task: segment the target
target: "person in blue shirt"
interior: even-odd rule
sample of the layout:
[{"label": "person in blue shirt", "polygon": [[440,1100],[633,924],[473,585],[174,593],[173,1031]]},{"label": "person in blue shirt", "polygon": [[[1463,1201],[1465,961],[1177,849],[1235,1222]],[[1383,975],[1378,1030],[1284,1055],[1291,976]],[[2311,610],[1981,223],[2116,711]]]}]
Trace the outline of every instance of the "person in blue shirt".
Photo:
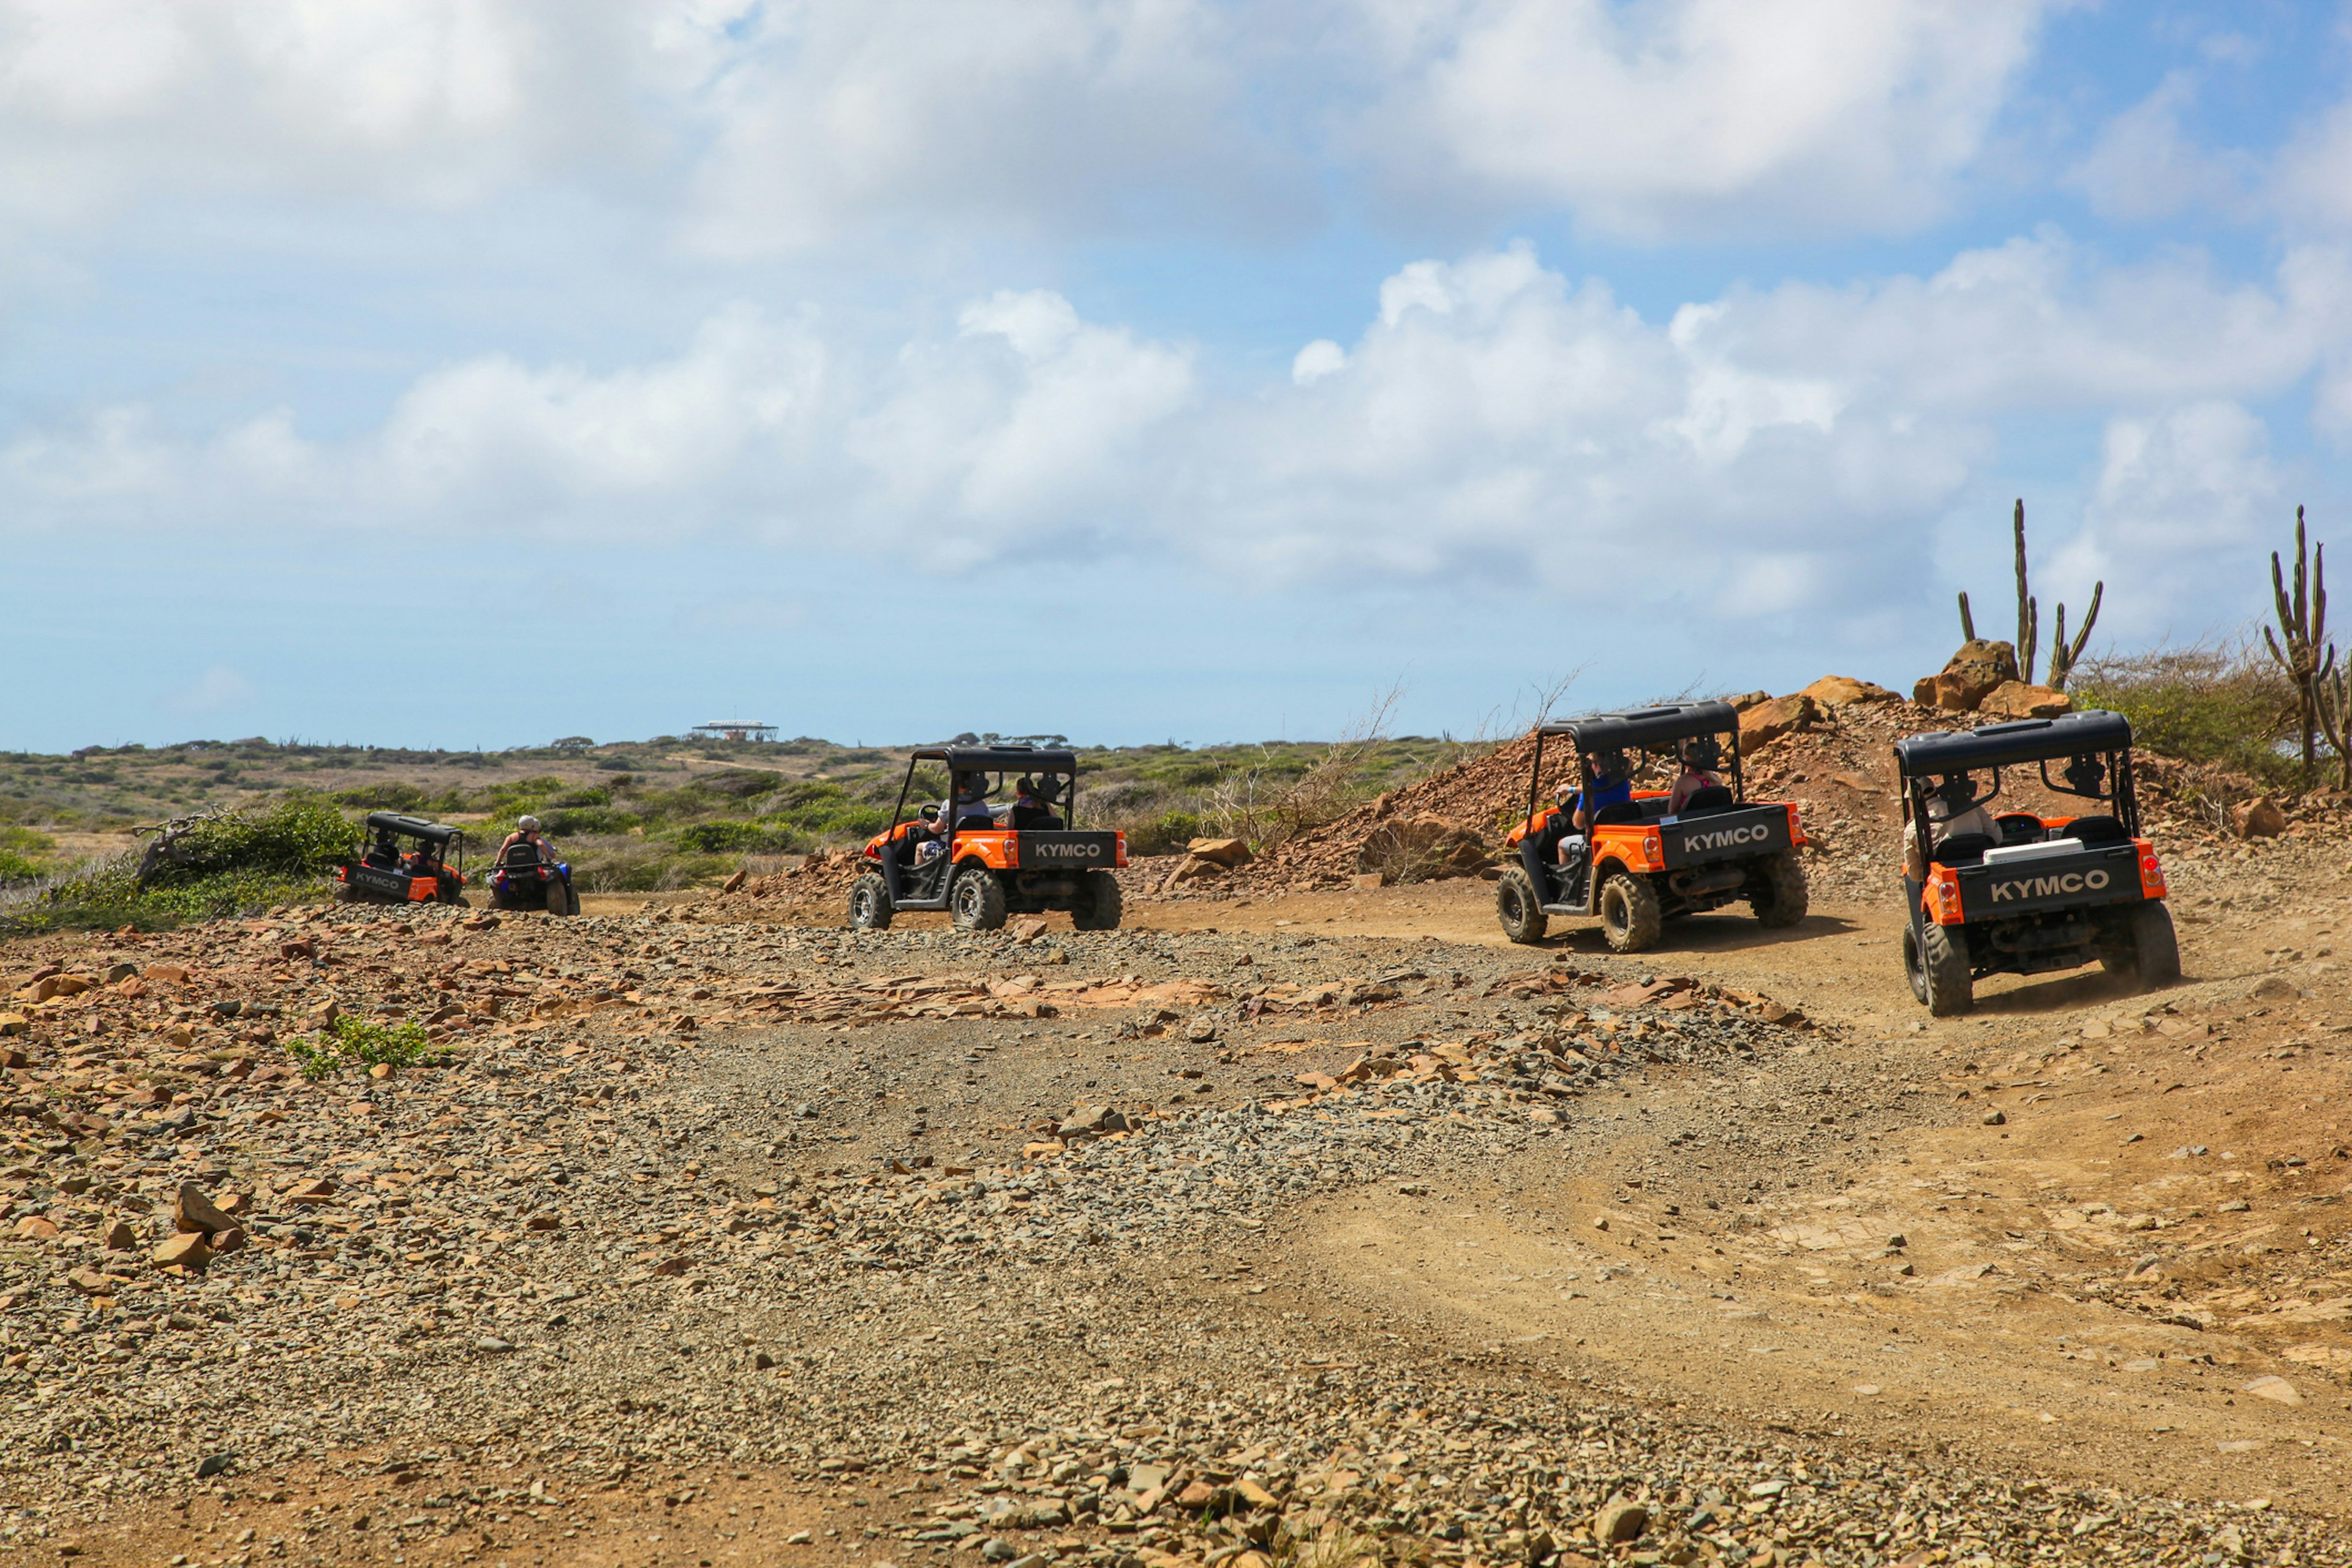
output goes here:
[{"label": "person in blue shirt", "polygon": [[1558,860],[1564,868],[1581,862],[1587,844],[1586,834],[1599,810],[1612,805],[1632,803],[1632,765],[1625,753],[1620,750],[1597,753],[1591,759],[1593,782],[1590,794],[1562,785],[1555,797],[1570,828],[1558,842]]}]

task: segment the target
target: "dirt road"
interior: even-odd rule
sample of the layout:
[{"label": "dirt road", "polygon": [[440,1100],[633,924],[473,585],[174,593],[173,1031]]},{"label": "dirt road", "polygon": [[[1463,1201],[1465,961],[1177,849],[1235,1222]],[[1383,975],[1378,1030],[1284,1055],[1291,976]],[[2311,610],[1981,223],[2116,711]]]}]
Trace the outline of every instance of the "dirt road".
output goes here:
[{"label": "dirt road", "polygon": [[[137,964],[147,993],[42,1014],[11,1077],[16,1242],[0,1243],[8,1543],[99,1561],[1076,1562],[1129,1568],[1299,1560],[1787,1562],[2343,1561],[2352,1282],[2342,977],[2331,954],[2347,851],[2313,844],[2174,861],[2188,982],[2151,997],[2099,976],[1989,984],[1976,1016],[1929,1022],[1901,981],[1891,909],[1832,906],[1784,934],[1727,915],[1684,921],[1660,952],[1617,960],[1580,929],[1531,951],[1502,942],[1478,882],[1286,899],[1136,903],[1126,932],[969,939],[914,921],[856,940],[795,917],[711,924],[622,911],[467,931],[443,916],[284,916],[199,936],[52,943],[0,957],[0,970]],[[292,1020],[321,998],[457,1016],[445,1064],[377,1079],[200,1078],[161,1101],[125,1093],[163,1028],[206,1030],[231,996]],[[249,1198],[251,1243],[184,1277],[148,1268],[164,1196],[187,1176]],[[107,1254],[98,1233],[120,1216],[142,1229],[136,1252]]]}]

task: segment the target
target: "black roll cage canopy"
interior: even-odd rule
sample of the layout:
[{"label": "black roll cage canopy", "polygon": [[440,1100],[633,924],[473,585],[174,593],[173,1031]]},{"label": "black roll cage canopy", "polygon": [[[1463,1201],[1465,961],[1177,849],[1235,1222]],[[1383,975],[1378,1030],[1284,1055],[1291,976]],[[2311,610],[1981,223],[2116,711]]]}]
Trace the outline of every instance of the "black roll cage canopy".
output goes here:
[{"label": "black roll cage canopy", "polygon": [[370,836],[379,838],[406,837],[432,845],[446,864],[450,846],[454,843],[457,849],[457,868],[462,872],[464,861],[465,831],[461,828],[436,823],[394,812],[380,811],[369,814],[364,819],[364,828]]},{"label": "black roll cage canopy", "polygon": [[1574,745],[1579,760],[1580,791],[1588,796],[1594,785],[1591,760],[1597,752],[1638,750],[1646,754],[1675,755],[1674,748],[1684,739],[1728,733],[1731,784],[1735,801],[1745,804],[1738,711],[1725,701],[1710,700],[1617,712],[1601,713],[1538,724],[1524,821],[1533,819],[1537,809],[1546,738],[1564,735]]},{"label": "black roll cage canopy", "polygon": [[[1993,772],[1993,790],[1975,805],[1999,797],[2002,768],[2035,763],[2042,785],[2053,793],[2113,805],[2115,816],[2128,837],[2138,837],[2140,827],[2130,759],[2133,739],[2129,720],[2117,712],[2091,709],[2051,718],[2013,721],[1972,731],[1927,732],[1896,742],[1894,750],[1907,821],[1928,824],[1927,779],[1988,769]],[[2095,760],[2104,772],[2106,788],[2079,787],[2050,778],[2047,763],[2063,758],[2074,762]]]},{"label": "black roll cage canopy", "polygon": [[[950,745],[919,748],[909,752],[909,763],[888,832],[894,834],[905,819],[905,809],[918,766],[927,761],[945,762],[950,773],[950,793],[955,775],[977,773],[995,774],[1018,773],[1067,776],[1071,783],[1058,801],[1047,800],[1063,807],[1066,826],[1075,828],[1075,804],[1077,764],[1075,752],[1066,749],[1042,749],[1025,744],[1002,743],[979,746]],[[952,820],[947,826],[950,843],[957,828]]]}]

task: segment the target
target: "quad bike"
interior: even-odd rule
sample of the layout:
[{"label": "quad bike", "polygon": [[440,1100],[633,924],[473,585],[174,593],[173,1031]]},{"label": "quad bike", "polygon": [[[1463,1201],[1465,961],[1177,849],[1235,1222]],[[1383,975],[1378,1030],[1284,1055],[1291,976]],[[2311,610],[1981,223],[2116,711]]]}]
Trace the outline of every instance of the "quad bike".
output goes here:
[{"label": "quad bike", "polygon": [[[1895,742],[1895,753],[1905,813],[1925,854],[1906,871],[1907,915],[1902,951],[1910,988],[1934,1016],[1957,1016],[1972,1006],[1974,980],[1998,972],[2030,975],[2077,968],[2095,961],[2150,988],[2177,981],[2181,968],[2164,871],[2151,841],[2142,837],[2133,782],[2131,724],[2120,714],[2096,710],[1988,726],[1973,731],[1926,733]],[[1930,794],[1954,791],[1950,797],[1978,807],[2000,795],[2003,768],[2033,766],[2044,788],[2109,808],[2077,816],[1987,811],[1997,832],[1942,832],[1930,812]],[[1990,770],[1993,789],[1978,798],[1972,774]],[[2050,778],[2048,763],[2065,759],[2060,779]]]},{"label": "quad bike", "polygon": [[570,865],[551,860],[535,844],[524,839],[506,847],[490,876],[491,908],[510,910],[543,910],[551,914],[569,916],[580,913],[579,898],[571,884]]},{"label": "quad bike", "polygon": [[[865,845],[865,871],[851,890],[848,913],[854,929],[886,929],[900,910],[950,911],[958,929],[1000,929],[1011,915],[1065,910],[1079,931],[1114,931],[1120,923],[1123,901],[1113,870],[1129,863],[1123,832],[1073,829],[1068,819],[1076,791],[1076,763],[1073,752],[1002,743],[924,748],[913,752],[891,826]],[[910,819],[906,809],[919,765],[943,762],[951,779],[949,816],[929,805]],[[1020,777],[1022,798],[1009,808],[987,804],[1009,776]]]},{"label": "quad bike", "polygon": [[431,902],[465,906],[464,830],[391,812],[376,812],[365,817],[365,835],[360,853],[336,865],[336,894],[342,901],[392,904]]},{"label": "quad bike", "polygon": [[[1807,842],[1794,804],[1747,802],[1738,744],[1738,715],[1727,703],[1711,701],[1588,717],[1538,727],[1524,820],[1506,836],[1519,862],[1504,869],[1497,884],[1497,918],[1510,941],[1530,944],[1546,939],[1550,916],[1599,916],[1606,945],[1621,954],[1655,946],[1667,921],[1744,900],[1766,927],[1791,927],[1804,918],[1810,902],[1807,880],[1796,850]],[[1545,742],[1564,736],[1574,747],[1583,798],[1593,798],[1597,784],[1593,759],[1613,752],[1675,757],[1683,742],[1729,733],[1729,784],[1697,788],[1678,814],[1668,815],[1670,791],[1633,790],[1630,800],[1601,805],[1593,815],[1580,852],[1563,864],[1553,854],[1570,829],[1562,813],[1538,804]]]}]

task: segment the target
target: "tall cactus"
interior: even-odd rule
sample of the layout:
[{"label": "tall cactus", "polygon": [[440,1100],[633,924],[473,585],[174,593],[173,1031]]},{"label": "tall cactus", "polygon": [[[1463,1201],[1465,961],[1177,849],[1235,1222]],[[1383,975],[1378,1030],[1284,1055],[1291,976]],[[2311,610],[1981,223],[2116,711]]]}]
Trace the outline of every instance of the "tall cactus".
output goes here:
[{"label": "tall cactus", "polygon": [[2029,591],[2026,542],[2022,500],[2016,500],[2013,519],[2014,565],[2018,623],[2015,647],[2021,680],[2033,685],[2038,637],[2038,605]]},{"label": "tall cactus", "polygon": [[[2324,544],[2307,552],[2304,507],[2298,505],[2295,531],[2295,560],[2290,594],[2278,552],[2272,552],[2271,563],[2278,631],[2263,626],[2264,643],[2296,690],[2303,787],[2311,787],[2315,769],[2315,740],[2322,724],[2324,696],[2335,673],[2336,650],[2326,636],[2326,598],[2324,581]],[[2330,714],[2330,741],[2337,742]]]},{"label": "tall cactus", "polygon": [[1964,589],[1958,594],[1958,605],[1964,643],[1977,641],[1969,596]]},{"label": "tall cactus", "polygon": [[[2022,498],[2015,501],[2012,521],[2013,554],[2017,611],[2016,651],[2020,679],[2029,684],[2035,684],[2035,668],[2039,649],[2039,600],[2031,593]],[[2094,596],[2074,637],[2070,643],[2066,636],[2066,610],[2063,602],[2054,607],[2053,638],[2046,678],[2040,683],[2062,692],[2091,635],[2103,600],[2104,580],[2095,583]],[[1970,641],[1975,638],[1966,595],[1959,595],[1962,623]]]}]

